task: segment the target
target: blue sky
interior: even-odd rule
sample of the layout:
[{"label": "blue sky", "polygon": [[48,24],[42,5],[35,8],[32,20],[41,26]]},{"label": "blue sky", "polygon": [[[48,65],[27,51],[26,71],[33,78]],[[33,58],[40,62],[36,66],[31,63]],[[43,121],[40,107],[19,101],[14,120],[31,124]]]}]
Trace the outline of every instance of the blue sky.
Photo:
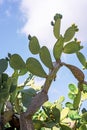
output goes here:
[{"label": "blue sky", "polygon": [[[41,46],[46,45],[52,52],[52,48],[56,40],[55,39],[53,35],[52,28],[51,24],[49,23],[53,20],[53,16],[57,13],[61,13],[63,16],[61,30],[62,35],[66,29],[72,24],[75,23],[78,25],[79,31],[76,35],[76,36],[80,41],[81,39],[81,44],[85,46],[85,47],[86,48],[81,51],[86,55],[87,58],[87,35],[86,37],[87,31],[87,13],[86,15],[87,9],[87,0],[80,0],[82,1],[76,0],[42,0],[0,0],[0,58],[6,57],[8,53],[17,53],[21,55],[25,61],[32,54],[29,52],[28,45],[28,37],[27,39],[28,34],[35,35],[37,36],[40,42]],[[52,84],[51,88],[49,92],[50,100],[54,100],[56,99],[61,95],[67,95],[67,92],[68,84],[74,82],[76,85],[77,81],[74,78],[70,71],[64,67],[60,70],[56,81],[52,83]],[[63,55],[62,60],[69,63],[76,65],[81,68],[82,66],[78,61],[75,55],[71,56],[67,55]],[[87,71],[85,71],[86,75]],[[40,79],[37,80],[40,81]],[[86,79],[87,81],[87,76]]]}]

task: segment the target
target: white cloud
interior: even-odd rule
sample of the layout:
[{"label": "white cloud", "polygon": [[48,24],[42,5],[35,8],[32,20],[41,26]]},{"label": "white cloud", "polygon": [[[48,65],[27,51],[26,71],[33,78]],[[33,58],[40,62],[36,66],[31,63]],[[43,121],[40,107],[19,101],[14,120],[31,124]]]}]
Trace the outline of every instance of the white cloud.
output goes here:
[{"label": "white cloud", "polygon": [[87,41],[87,35],[86,37],[87,31],[87,13],[86,15],[87,9],[87,0],[80,0],[82,1],[76,0],[43,0],[45,1],[37,0],[21,0],[21,3],[20,8],[23,14],[23,20],[25,17],[25,23],[22,29],[21,28],[21,32],[26,34],[26,35],[30,34],[32,35],[36,35],[39,39],[41,44],[44,45],[44,44],[50,47],[52,47],[55,40],[55,39],[52,32],[52,25],[51,27],[50,23],[53,19],[53,16],[57,13],[61,13],[63,15],[62,24],[62,31],[63,33],[65,29],[73,23],[76,23],[78,25],[79,29],[79,31],[77,36],[83,43],[83,41]]}]

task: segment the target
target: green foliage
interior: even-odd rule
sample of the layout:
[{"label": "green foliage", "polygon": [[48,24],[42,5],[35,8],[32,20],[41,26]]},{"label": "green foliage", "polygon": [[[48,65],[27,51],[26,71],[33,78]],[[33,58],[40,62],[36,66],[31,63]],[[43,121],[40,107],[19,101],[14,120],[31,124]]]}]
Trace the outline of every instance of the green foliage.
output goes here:
[{"label": "green foliage", "polygon": [[31,72],[33,74],[40,77],[46,78],[47,76],[47,75],[39,61],[34,58],[29,58],[28,60],[27,58],[26,64],[27,70]]},{"label": "green foliage", "polygon": [[71,40],[73,39],[71,38],[73,38],[75,34],[78,30],[77,26],[74,24],[68,28],[65,32],[64,37],[64,41],[67,42]]},{"label": "green foliage", "polygon": [[55,22],[54,25],[53,30],[54,36],[58,39],[60,35],[60,29],[62,16],[61,14],[56,14],[54,17]]},{"label": "green foliage", "polygon": [[8,63],[6,59],[0,59],[0,74],[1,74],[7,69],[8,65]]},{"label": "green foliage", "polygon": [[62,109],[60,119],[61,121],[65,119],[67,116],[69,112],[69,108],[68,107],[64,107],[66,108]]},{"label": "green foliage", "polygon": [[76,96],[74,99],[73,105],[74,109],[78,109],[79,107],[80,102],[81,98],[81,91],[78,91],[78,95],[77,93]]},{"label": "green foliage", "polygon": [[87,123],[87,112],[85,112],[82,116],[81,120],[82,122]]},{"label": "green foliage", "polygon": [[77,94],[78,91],[75,85],[73,84],[69,84],[68,89],[69,87],[70,92],[73,94]]},{"label": "green foliage", "polygon": [[87,130],[86,124],[82,124],[79,129],[80,130]]},{"label": "green foliage", "polygon": [[61,35],[55,44],[53,49],[53,53],[56,60],[56,61],[60,59],[63,49],[64,39]]},{"label": "green foliage", "polygon": [[52,111],[53,115],[55,120],[55,122],[59,123],[60,121],[60,112],[58,108],[54,107],[53,106]]},{"label": "green foliage", "polygon": [[9,94],[9,88],[7,84],[8,79],[8,75],[5,73],[4,73],[0,75],[0,98],[1,102],[5,101]]},{"label": "green foliage", "polygon": [[37,37],[34,36],[29,39],[30,40],[29,45],[29,50],[30,50],[32,54],[38,54],[40,49],[39,41],[38,41]]},{"label": "green foliage", "polygon": [[86,66],[86,59],[84,55],[80,52],[77,52],[76,54],[79,60],[84,67]]},{"label": "green foliage", "polygon": [[50,69],[53,69],[53,65],[52,61],[49,50],[48,49],[46,46],[44,46],[40,49],[40,53],[39,53],[41,61]]},{"label": "green foliage", "polygon": [[61,125],[61,129],[64,130],[71,130],[71,128],[69,128],[69,127],[65,125]]},{"label": "green foliage", "polygon": [[22,58],[17,54],[13,54],[10,59],[10,65],[13,69],[18,70],[20,70],[24,68],[25,66],[25,64]]},{"label": "green foliage", "polygon": [[33,96],[34,97],[36,95],[36,91],[32,88],[27,89],[21,90],[22,97],[22,101],[23,105],[27,108],[31,102]]},{"label": "green foliage", "polygon": [[69,108],[69,109],[73,109],[73,104],[69,102],[66,102],[65,106]]},{"label": "green foliage", "polygon": [[80,44],[76,41],[72,41],[68,43],[64,46],[64,48],[63,52],[69,54],[75,53],[79,51],[81,48],[82,50],[82,46],[80,46]]},{"label": "green foliage", "polygon": [[68,117],[72,119],[73,120],[77,120],[81,118],[77,110],[72,110],[68,113]]}]

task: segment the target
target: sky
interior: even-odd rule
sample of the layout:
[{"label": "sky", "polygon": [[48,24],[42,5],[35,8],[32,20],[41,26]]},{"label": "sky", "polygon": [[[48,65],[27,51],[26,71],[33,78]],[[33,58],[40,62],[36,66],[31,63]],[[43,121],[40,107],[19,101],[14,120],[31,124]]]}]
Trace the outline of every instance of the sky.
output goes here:
[{"label": "sky", "polygon": [[[87,31],[87,0],[37,0],[0,0],[0,58],[3,58],[7,56],[8,52],[12,54],[17,53],[21,55],[26,62],[27,58],[31,56],[31,54],[28,48],[29,41],[28,40],[28,35],[34,36],[35,34],[39,40],[41,46],[45,45],[50,48],[49,49],[51,53],[52,52],[52,48],[54,44],[56,41],[55,37],[53,35],[53,28],[50,23],[53,19],[54,15],[57,13],[59,13],[63,15],[63,17],[61,25],[61,34],[64,34],[65,30],[74,23],[78,25],[79,31],[76,35],[76,37],[82,42],[80,43],[86,47],[81,51],[86,55],[87,58],[87,35],[86,37]],[[67,91],[68,85],[69,83],[73,83],[77,84],[77,82],[69,70],[64,67],[59,72],[56,81],[52,83],[51,89],[49,91],[49,99],[53,100],[53,101],[57,99],[60,95],[64,95],[67,96]],[[78,60],[75,55],[63,55],[62,60],[71,64],[78,65],[81,69],[82,65],[78,62]],[[42,79],[38,79],[37,82],[41,81],[42,83]],[[9,73],[12,73],[9,69]],[[84,71],[86,75],[87,71]]]}]

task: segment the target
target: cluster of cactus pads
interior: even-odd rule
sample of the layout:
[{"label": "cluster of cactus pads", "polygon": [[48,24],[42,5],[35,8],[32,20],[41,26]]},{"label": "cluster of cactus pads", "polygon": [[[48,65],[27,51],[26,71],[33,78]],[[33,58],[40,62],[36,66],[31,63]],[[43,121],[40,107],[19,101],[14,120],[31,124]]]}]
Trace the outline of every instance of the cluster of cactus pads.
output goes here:
[{"label": "cluster of cactus pads", "polygon": [[[78,30],[78,27],[74,24],[73,24],[65,31],[64,35],[61,35],[60,31],[62,15],[58,14],[57,13],[54,17],[54,21],[51,22],[51,24],[53,27],[53,32],[56,39],[56,41],[53,48],[53,55],[55,59],[55,63],[56,62],[60,60],[63,53],[67,54],[71,54],[75,53],[80,61],[84,67],[85,69],[87,66],[86,60],[84,56],[80,51],[83,47],[80,42],[75,37],[74,39],[75,34]],[[22,73],[26,73],[27,71],[27,70],[32,73],[32,74],[40,77],[47,78],[48,74],[47,74],[42,66],[42,65],[36,58],[30,57],[27,59],[26,64],[23,60],[18,54],[12,54],[10,58],[10,63],[11,67],[18,70],[19,68],[21,74]],[[35,36],[28,35],[29,43],[29,50],[30,50],[32,54],[36,55],[38,54],[42,62],[48,69],[52,70],[54,67],[51,55],[49,49],[45,46],[40,47],[40,44],[38,38]],[[71,69],[70,66],[66,65],[67,67]],[[17,59],[17,63],[16,61]]]},{"label": "cluster of cactus pads", "polygon": [[[62,102],[59,101],[59,105],[57,101],[52,105],[47,104],[44,105],[40,103],[40,106],[43,105],[42,109],[44,110],[46,118],[46,120],[42,122],[41,120],[36,120],[36,116],[38,119],[38,116],[34,115],[35,117],[34,122],[36,125],[39,121],[39,126],[41,122],[41,126],[39,128],[35,127],[36,130],[40,130],[43,126],[43,124],[48,128],[52,128],[56,126],[57,128],[61,128],[63,130],[68,129],[66,130],[70,130],[72,129],[67,126],[62,124],[62,115],[64,119],[68,117],[76,122],[74,123],[77,123],[81,117],[78,116],[78,111],[82,97],[82,94],[86,97],[87,100],[87,95],[85,96],[84,91],[87,93],[87,82],[83,80],[85,79],[85,77],[84,73],[77,67],[73,65],[62,62],[61,59],[63,53],[68,54],[75,54],[82,65],[84,69],[87,69],[87,62],[85,57],[80,50],[84,47],[82,45],[81,47],[81,42],[79,41],[74,37],[76,32],[78,31],[78,27],[74,24],[73,24],[67,29],[63,35],[61,33],[61,29],[60,31],[61,25],[62,14],[56,14],[51,24],[53,28],[53,33],[55,37],[55,43],[52,50],[53,54],[51,56],[50,50],[45,46],[41,47],[38,38],[35,36],[28,35],[29,43],[29,49],[33,55],[39,55],[40,61],[37,59],[33,57],[29,57],[25,62],[19,54],[12,54],[12,56],[9,52],[8,57],[7,57],[3,59],[0,59],[0,114],[5,111],[4,110],[4,106],[6,101],[9,100],[10,104],[11,102],[18,113],[20,109],[20,102],[17,101],[21,100],[22,105],[25,106],[28,110],[29,101],[31,104],[32,98],[32,97],[36,96],[39,97],[37,93],[33,88],[28,88],[30,89],[26,90],[24,88],[27,84],[28,81],[29,83],[29,78],[32,79],[32,74],[39,77],[43,78],[47,78],[46,79],[41,92],[45,92],[46,97],[47,96],[48,90],[52,81],[53,81],[59,68],[63,66],[63,65],[67,67],[78,81],[78,89],[72,84],[69,85],[70,93],[69,92],[69,97],[73,99],[73,103],[67,102],[65,106],[69,108],[66,108],[61,111],[58,106],[60,106]],[[28,71],[31,75],[30,76],[22,86],[18,86],[18,77],[22,75],[25,75]],[[14,70],[12,76],[7,75],[5,72],[8,67],[8,62],[10,66]],[[82,126],[77,130],[84,130],[86,129],[86,125],[84,124],[80,125]],[[86,113],[83,118],[86,122],[87,124],[87,110]],[[49,72],[47,73],[43,66],[44,65],[48,68]],[[7,118],[5,118],[7,116],[4,116],[4,117],[5,123],[9,122]],[[19,95],[21,92],[21,99],[20,100],[18,94]],[[41,95],[43,93],[39,93],[41,97]],[[34,109],[39,109],[39,107]],[[60,114],[60,112],[62,113],[63,113],[64,114]],[[47,130],[49,129],[45,129],[43,130]],[[54,59],[55,61],[51,60]],[[42,90],[44,89],[45,91]],[[55,106],[53,105],[56,104]],[[43,115],[43,110],[42,113]],[[50,114],[51,111],[51,116]],[[12,112],[11,115],[13,114]]]}]

